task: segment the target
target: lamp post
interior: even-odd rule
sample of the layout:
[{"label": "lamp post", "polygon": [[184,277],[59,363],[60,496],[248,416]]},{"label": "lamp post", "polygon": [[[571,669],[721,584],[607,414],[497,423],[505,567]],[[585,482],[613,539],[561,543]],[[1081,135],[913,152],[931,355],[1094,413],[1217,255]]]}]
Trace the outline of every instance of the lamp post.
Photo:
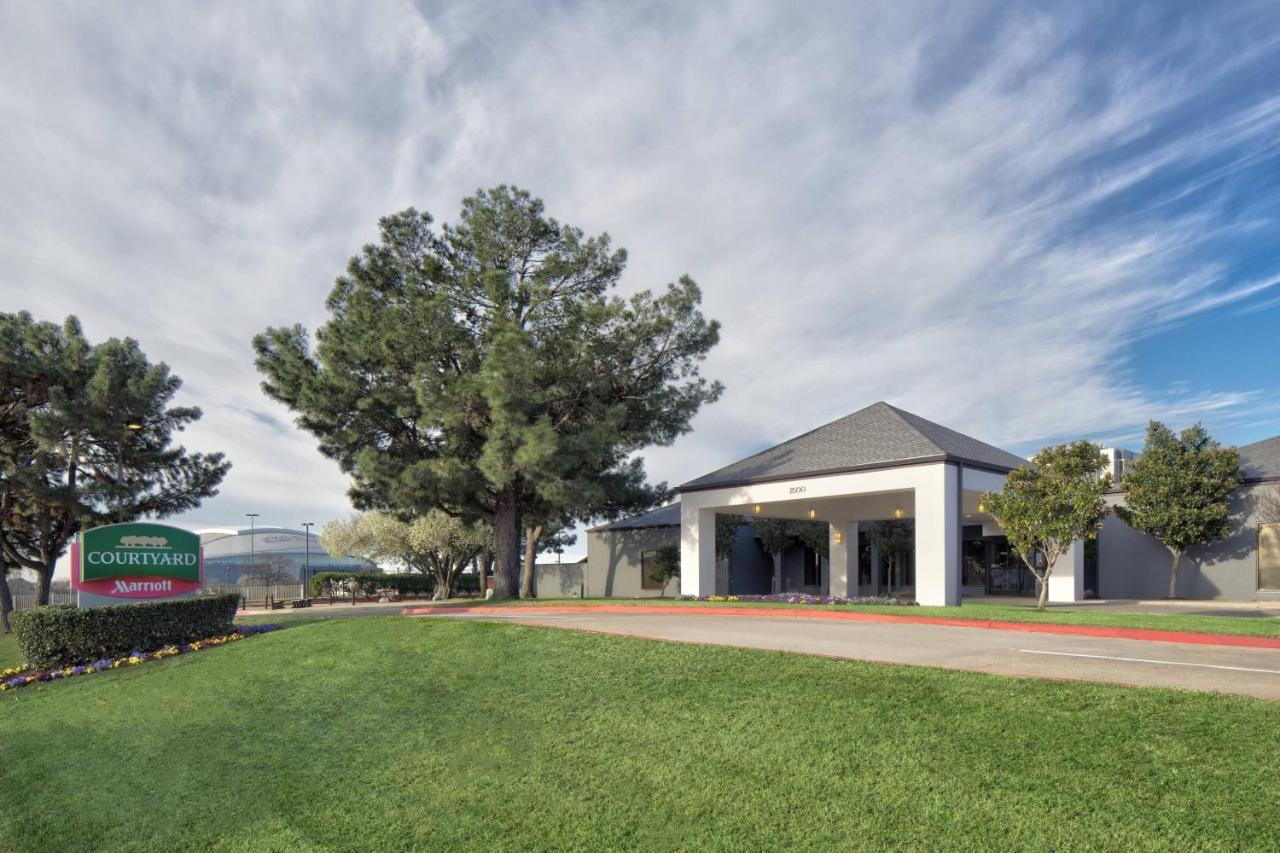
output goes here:
[{"label": "lamp post", "polygon": [[303,598],[309,598],[309,583],[310,571],[309,556],[310,528],[315,524],[311,522],[305,522],[300,524],[304,529],[305,553],[305,563],[303,575]]},{"label": "lamp post", "polygon": [[125,495],[124,482],[124,454],[125,442],[133,433],[144,429],[143,424],[135,421],[128,421],[124,426],[119,439],[117,449],[117,484],[116,523],[122,523],[124,519],[124,499]]},{"label": "lamp post", "polygon": [[246,513],[246,517],[250,519],[251,526],[250,547],[250,574],[251,579],[255,577],[255,523],[256,519],[260,515],[257,513]]}]

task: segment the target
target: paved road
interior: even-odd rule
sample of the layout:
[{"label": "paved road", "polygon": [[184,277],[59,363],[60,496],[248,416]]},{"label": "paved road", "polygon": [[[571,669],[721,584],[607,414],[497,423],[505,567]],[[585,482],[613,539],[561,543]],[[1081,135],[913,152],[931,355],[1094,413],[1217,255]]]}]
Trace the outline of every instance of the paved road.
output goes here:
[{"label": "paved road", "polygon": [[1280,700],[1280,649],[1256,649],[1141,641],[923,624],[827,621],[799,618],[559,611],[522,614],[514,609],[464,611],[421,617],[500,620],[534,625],[658,639],[815,654],[844,658],[981,672],[1223,692]]}]

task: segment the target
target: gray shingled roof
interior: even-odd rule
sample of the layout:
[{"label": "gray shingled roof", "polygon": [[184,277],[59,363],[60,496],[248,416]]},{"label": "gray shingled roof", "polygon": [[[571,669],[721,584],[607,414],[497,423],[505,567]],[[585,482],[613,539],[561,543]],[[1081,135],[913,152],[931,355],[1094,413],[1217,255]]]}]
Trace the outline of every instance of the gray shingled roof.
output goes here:
[{"label": "gray shingled roof", "polygon": [[686,491],[871,468],[929,461],[955,461],[1005,472],[1029,463],[1020,457],[882,402],[868,407],[682,485],[678,490]]},{"label": "gray shingled roof", "polygon": [[671,504],[644,513],[597,526],[590,529],[592,532],[663,527],[678,527],[680,523],[680,505],[678,501]]},{"label": "gray shingled roof", "polygon": [[1238,448],[1241,459],[1241,465],[1246,481],[1268,480],[1280,478],[1280,435]]}]

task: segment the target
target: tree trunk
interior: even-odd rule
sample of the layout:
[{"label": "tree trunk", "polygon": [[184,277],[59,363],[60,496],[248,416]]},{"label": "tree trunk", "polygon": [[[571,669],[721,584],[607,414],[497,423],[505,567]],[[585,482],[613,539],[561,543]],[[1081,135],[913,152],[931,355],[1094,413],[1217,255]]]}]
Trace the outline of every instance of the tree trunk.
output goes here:
[{"label": "tree trunk", "polygon": [[36,601],[37,605],[47,605],[49,602],[52,578],[56,567],[56,559],[38,571],[36,595]]},{"label": "tree trunk", "polygon": [[780,594],[782,589],[782,552],[772,554],[774,569],[772,587],[773,594]]},{"label": "tree trunk", "polygon": [[1172,558],[1167,596],[1168,600],[1177,598],[1177,581],[1182,555],[1182,551],[1175,551],[1171,550]]},{"label": "tree trunk", "polygon": [[13,610],[13,600],[7,577],[7,568],[0,559],[0,634],[6,634],[10,632],[9,615]]},{"label": "tree trunk", "polygon": [[545,528],[540,524],[526,529],[520,592],[520,598],[535,598],[535,593],[533,589],[537,547]]},{"label": "tree trunk", "polygon": [[480,584],[479,595],[485,599],[488,588],[487,583],[487,578],[491,575],[495,557],[493,551],[489,549],[484,549],[479,558],[479,572]]},{"label": "tree trunk", "polygon": [[521,521],[515,485],[512,484],[499,491],[496,497],[494,519],[495,538],[494,599],[515,599],[519,593],[521,559],[520,548],[520,535]]},{"label": "tree trunk", "polygon": [[1046,610],[1048,590],[1048,583],[1054,566],[1052,562],[1047,562],[1046,567],[1042,574],[1036,575],[1038,583],[1038,591],[1037,609],[1041,611]]},{"label": "tree trunk", "polygon": [[433,596],[433,600],[446,601],[453,595],[453,577],[451,572],[438,570],[434,573],[436,582]]}]

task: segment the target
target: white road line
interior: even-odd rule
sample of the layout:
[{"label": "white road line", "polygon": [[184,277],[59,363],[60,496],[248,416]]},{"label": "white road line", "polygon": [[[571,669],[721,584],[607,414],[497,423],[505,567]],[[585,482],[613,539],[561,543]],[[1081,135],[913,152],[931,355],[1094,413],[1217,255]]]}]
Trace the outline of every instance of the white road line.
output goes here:
[{"label": "white road line", "polygon": [[1280,675],[1280,670],[1276,670],[1190,662],[1160,660],[1077,653],[1072,653],[1038,650],[1018,649],[1019,652],[1031,654],[1073,657],[1115,661],[1190,667],[1195,667],[1258,673]]}]

